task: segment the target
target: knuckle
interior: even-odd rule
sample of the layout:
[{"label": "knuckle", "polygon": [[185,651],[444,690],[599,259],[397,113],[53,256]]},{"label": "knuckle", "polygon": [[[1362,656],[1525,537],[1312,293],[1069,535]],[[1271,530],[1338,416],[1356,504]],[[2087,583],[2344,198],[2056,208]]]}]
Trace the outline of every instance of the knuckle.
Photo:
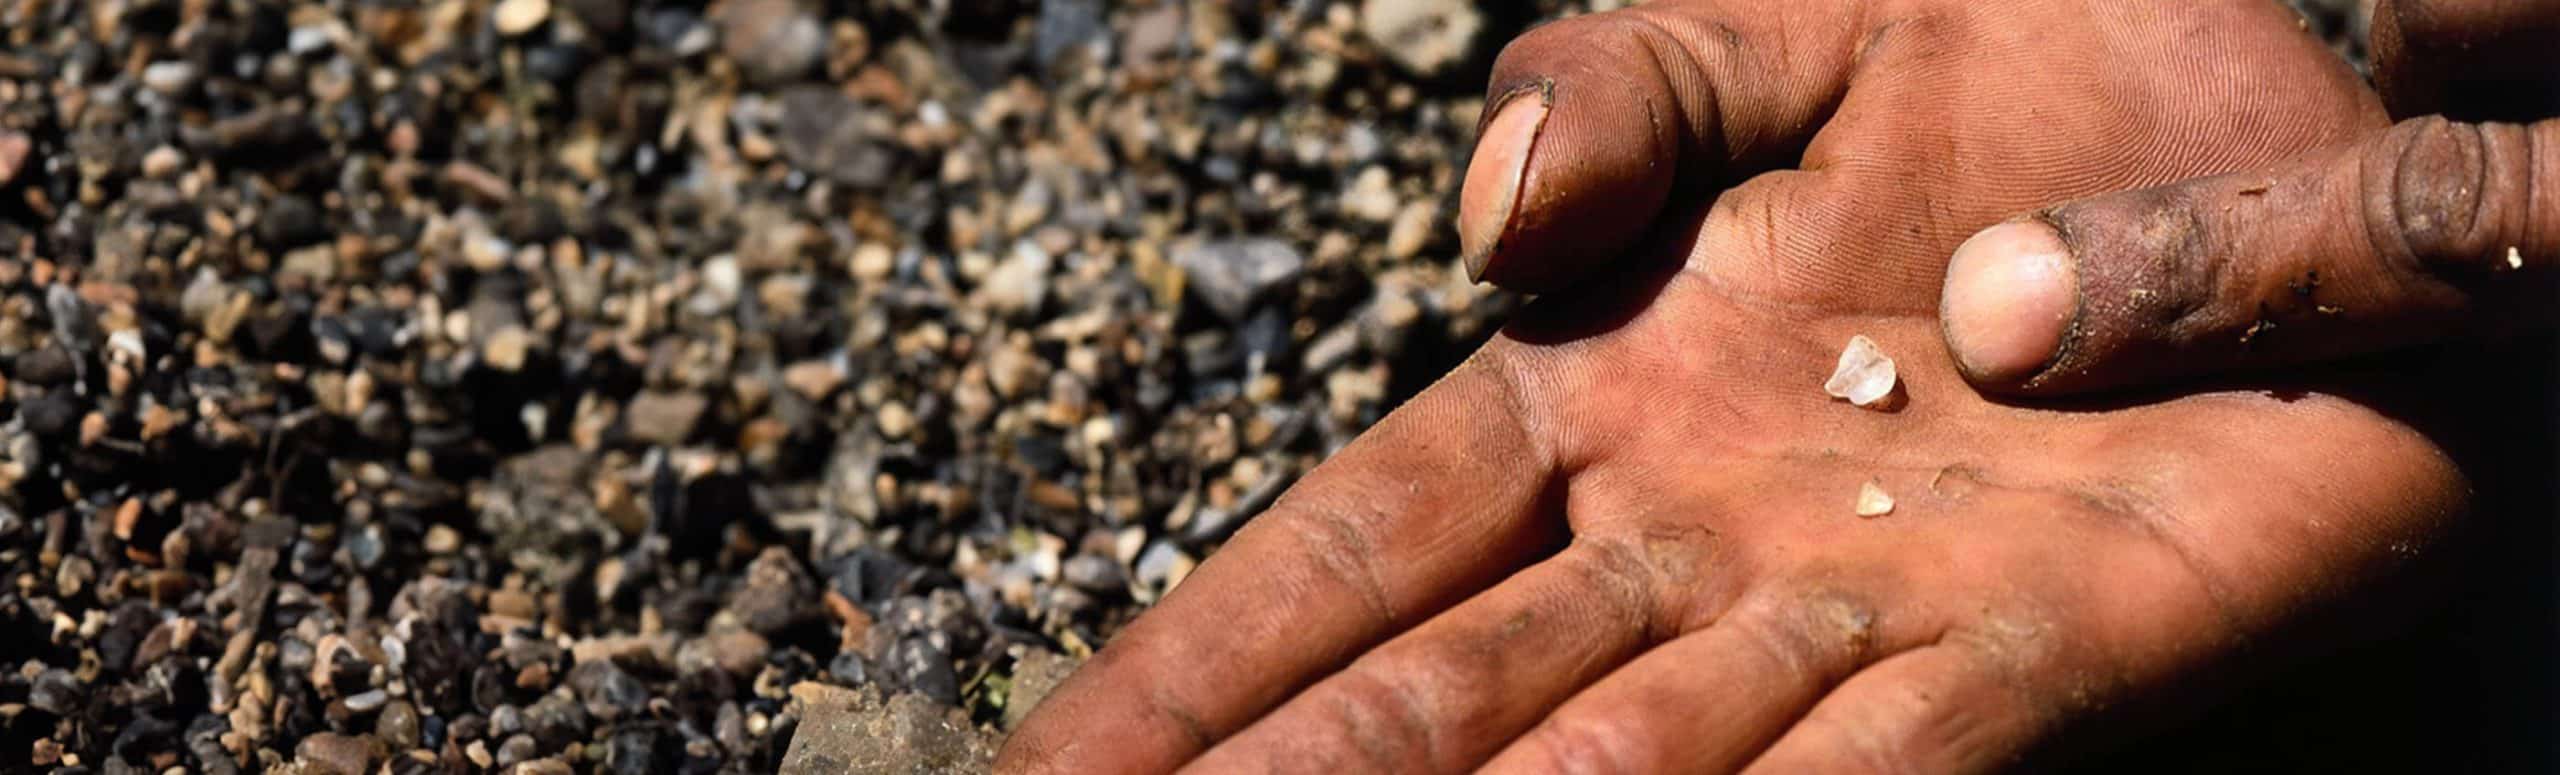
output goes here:
[{"label": "knuckle", "polygon": [[1658,549],[1650,545],[1641,547],[1619,540],[1592,541],[1595,551],[1573,555],[1585,558],[1569,567],[1582,579],[1581,588],[1598,593],[1592,598],[1612,606],[1611,618],[1633,623],[1660,624],[1653,621],[1660,608],[1656,603],[1662,588],[1663,563],[1673,560],[1661,556],[1668,549]]},{"label": "knuckle", "polygon": [[1398,618],[1382,570],[1377,564],[1377,546],[1370,527],[1349,509],[1322,502],[1329,499],[1311,495],[1294,498],[1285,503],[1287,510],[1262,521],[1284,531],[1294,543],[1294,550],[1308,562],[1289,564],[1281,567],[1303,568],[1323,581],[1347,589],[1365,606],[1372,619],[1382,624],[1390,624]]},{"label": "knuckle", "polygon": [[1436,706],[1430,701],[1431,687],[1444,676],[1439,665],[1425,660],[1393,661],[1371,657],[1355,662],[1320,700],[1327,724],[1334,728],[1328,738],[1348,746],[1357,757],[1382,771],[1408,770],[1411,763],[1437,761]]},{"label": "knuckle", "polygon": [[1855,658],[1873,649],[1880,616],[1873,604],[1864,597],[1834,587],[1818,586],[1806,591],[1789,612],[1774,619],[1781,639],[1793,643],[1800,654]]},{"label": "knuckle", "polygon": [[2440,260],[2482,252],[2476,236],[2489,198],[2486,194],[2487,141],[2478,125],[2426,116],[2396,125],[2364,168],[2368,231],[2379,254],[2402,263],[2402,269],[2421,270]]},{"label": "knuckle", "polygon": [[[1829,744],[1818,754],[1827,758],[1821,769],[1827,772],[1844,773],[1869,773],[1877,775],[1899,775],[1918,771],[1917,760],[1903,739],[1895,737],[1881,718],[1890,712],[1904,712],[1915,710],[1907,706],[1890,708],[1870,706],[1859,710],[1808,717],[1802,724],[1804,732],[1817,735]],[[1913,695],[1902,691],[1893,701],[1904,702]]]}]

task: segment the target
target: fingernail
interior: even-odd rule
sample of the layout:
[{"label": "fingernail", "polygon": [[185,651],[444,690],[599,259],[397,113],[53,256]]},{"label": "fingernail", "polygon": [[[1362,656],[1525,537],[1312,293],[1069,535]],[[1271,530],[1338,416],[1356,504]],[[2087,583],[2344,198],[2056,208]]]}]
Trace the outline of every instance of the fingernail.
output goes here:
[{"label": "fingernail", "polygon": [[1481,280],[1492,252],[1508,227],[1519,199],[1519,191],[1534,142],[1549,109],[1543,94],[1526,91],[1504,102],[1485,127],[1463,183],[1460,202],[1459,224],[1462,253],[1471,279]]},{"label": "fingernail", "polygon": [[2076,308],[2077,276],[2067,248],[2053,228],[2036,221],[2012,221],[1986,228],[1962,244],[1952,255],[1942,299],[1942,313],[1947,341],[1965,373],[1976,381],[2007,382],[2022,380],[2047,367],[2056,356]]}]

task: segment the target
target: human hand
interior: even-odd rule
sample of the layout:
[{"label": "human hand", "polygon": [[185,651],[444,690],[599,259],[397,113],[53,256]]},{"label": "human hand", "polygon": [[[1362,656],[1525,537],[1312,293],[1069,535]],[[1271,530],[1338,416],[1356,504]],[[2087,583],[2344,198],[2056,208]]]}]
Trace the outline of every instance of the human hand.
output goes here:
[{"label": "human hand", "polygon": [[2375,75],[2396,115],[2427,114],[2360,138],[2255,169],[2065,203],[1989,228],[1955,252],[1944,297],[1945,335],[1968,376],[1989,390],[2046,394],[2108,388],[2168,378],[2369,353],[2465,331],[2550,323],[2560,292],[2560,118],[2560,31],[2560,0],[2382,0],[2374,10]]},{"label": "human hand", "polygon": [[[1844,769],[1979,770],[2003,764],[2067,725],[2197,669],[2385,570],[2436,534],[2464,502],[2462,478],[2425,437],[2365,404],[2321,391],[2211,391],[2107,410],[2036,408],[1991,402],[1963,383],[1934,322],[1946,255],[1976,229],[2037,204],[2257,165],[2360,135],[2386,122],[2380,103],[2279,4],[2246,0],[2188,5],[2088,0],[1770,4],[1689,0],[1556,22],[1515,42],[1496,69],[1498,104],[1464,196],[1466,214],[1500,205],[1502,232],[1461,215],[1487,275],[1559,280],[1628,246],[1625,280],[1541,299],[1514,327],[1309,476],[1057,690],[1009,742],[998,769],[1012,772],[1285,771],[1695,771]],[[1845,339],[1862,332],[1899,360],[1906,393],[1890,413],[1829,401],[1819,389]],[[1877,519],[1851,513],[1861,485],[1873,481],[1898,501]]]}]

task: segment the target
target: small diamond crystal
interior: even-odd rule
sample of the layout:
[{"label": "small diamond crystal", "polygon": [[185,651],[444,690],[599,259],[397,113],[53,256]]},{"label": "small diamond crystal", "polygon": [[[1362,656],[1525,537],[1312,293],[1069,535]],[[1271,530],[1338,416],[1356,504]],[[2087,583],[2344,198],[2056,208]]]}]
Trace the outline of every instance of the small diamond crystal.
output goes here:
[{"label": "small diamond crystal", "polygon": [[1855,512],[1860,517],[1871,518],[1883,516],[1892,512],[1895,507],[1895,500],[1880,487],[1878,483],[1872,480],[1862,483],[1857,498]]},{"label": "small diamond crystal", "polygon": [[1874,406],[1893,392],[1897,379],[1894,361],[1882,353],[1873,341],[1861,334],[1851,338],[1841,355],[1834,372],[1823,386],[1830,396],[1845,399],[1860,407]]}]

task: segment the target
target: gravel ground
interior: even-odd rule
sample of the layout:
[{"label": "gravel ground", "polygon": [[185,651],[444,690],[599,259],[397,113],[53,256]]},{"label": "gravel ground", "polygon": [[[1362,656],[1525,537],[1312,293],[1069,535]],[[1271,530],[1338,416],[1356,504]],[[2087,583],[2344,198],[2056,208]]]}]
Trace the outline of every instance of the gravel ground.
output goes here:
[{"label": "gravel ground", "polygon": [[914,0],[0,0],[0,607],[0,770],[240,772],[952,770],[982,767],[995,740],[1060,677],[1304,471],[1487,336],[1512,301],[1466,283],[1448,223],[1492,43],[1565,6],[1480,8],[1457,0],[1284,1]]}]

